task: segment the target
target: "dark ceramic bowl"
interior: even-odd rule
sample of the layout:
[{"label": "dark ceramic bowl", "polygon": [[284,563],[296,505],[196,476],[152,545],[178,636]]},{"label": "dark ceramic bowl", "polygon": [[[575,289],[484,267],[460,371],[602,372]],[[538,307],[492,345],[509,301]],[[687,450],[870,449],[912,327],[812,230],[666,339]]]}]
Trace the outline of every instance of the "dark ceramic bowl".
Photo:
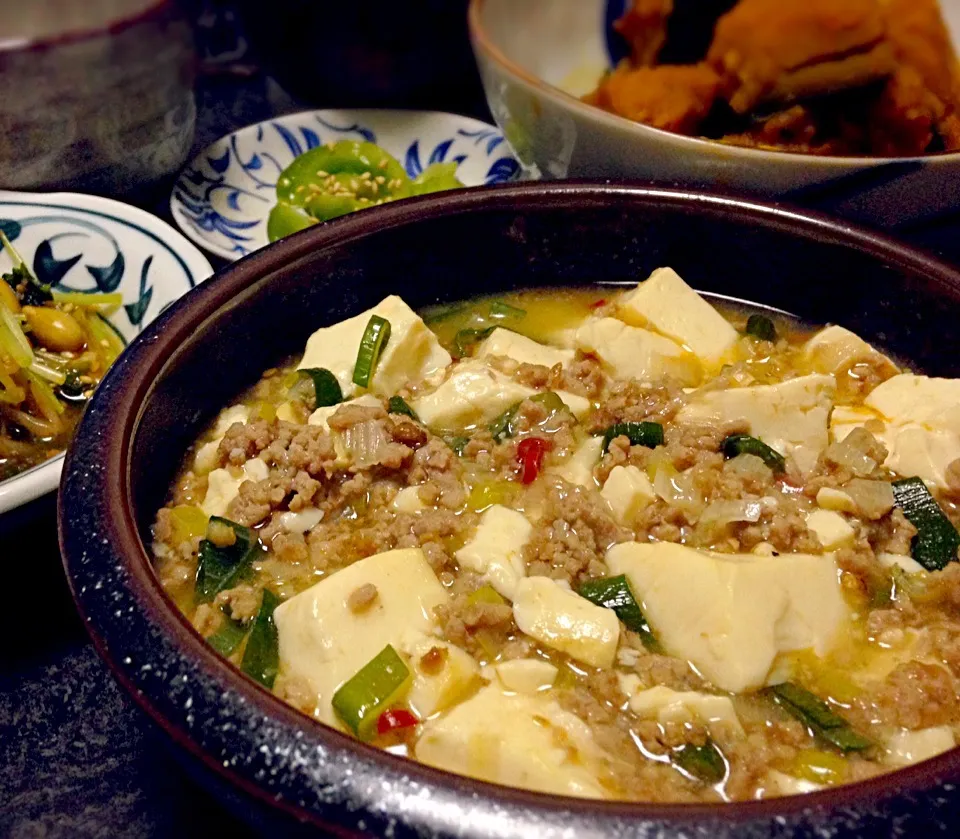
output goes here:
[{"label": "dark ceramic bowl", "polygon": [[98,649],[131,695],[176,744],[187,762],[252,816],[286,832],[323,826],[338,836],[445,837],[705,837],[957,835],[960,830],[960,749],[882,778],[802,797],[721,806],[613,804],[528,793],[446,774],[358,743],[295,712],[216,655],[180,615],[158,585],[145,548],[151,523],[188,445],[221,407],[286,355],[299,351],[313,329],[350,316],[399,291],[413,307],[527,286],[557,286],[642,277],[658,265],[672,265],[696,288],[785,308],[813,322],[838,321],[936,375],[960,376],[960,274],[931,258],[863,230],[784,209],[693,193],[617,185],[530,184],[455,192],[388,205],[308,230],[245,258],[183,298],[134,341],[101,384],[86,413],[66,463],[59,504],[61,547],[74,595]]}]

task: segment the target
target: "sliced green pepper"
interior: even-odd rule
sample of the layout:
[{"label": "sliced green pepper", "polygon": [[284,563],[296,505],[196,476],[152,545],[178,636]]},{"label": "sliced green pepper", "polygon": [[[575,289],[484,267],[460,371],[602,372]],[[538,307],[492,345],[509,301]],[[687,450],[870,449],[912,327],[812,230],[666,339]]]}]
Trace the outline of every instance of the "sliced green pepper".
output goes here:
[{"label": "sliced green pepper", "polygon": [[783,456],[757,438],[744,434],[734,434],[725,438],[721,444],[721,450],[727,460],[742,454],[751,454],[758,457],[775,473],[782,473],[785,469],[785,460]]},{"label": "sliced green pepper", "polygon": [[914,477],[896,481],[892,484],[895,502],[918,531],[911,541],[911,556],[929,571],[940,570],[958,559],[957,552],[960,545],[960,535],[929,491],[921,478]]},{"label": "sliced green pepper", "polygon": [[399,699],[411,681],[410,671],[392,646],[387,645],[384,649],[335,692],[332,699],[333,708],[341,720],[361,739],[368,739],[380,714]]},{"label": "sliced green pepper", "polygon": [[587,581],[579,588],[578,594],[595,604],[613,610],[624,625],[630,630],[639,634],[644,645],[653,652],[660,652],[660,646],[631,589],[625,574],[613,577],[601,578]]},{"label": "sliced green pepper", "polygon": [[664,443],[664,429],[660,423],[643,421],[645,422],[625,422],[612,425],[604,431],[602,452],[606,452],[612,440],[620,436],[627,436],[630,441],[631,445],[640,445],[650,448],[655,448]]},{"label": "sliced green pepper", "polygon": [[253,623],[241,663],[241,670],[268,688],[272,688],[278,671],[279,662],[278,641],[278,633],[274,618],[274,611],[281,601],[279,597],[269,590],[264,588],[260,607]]},{"label": "sliced green pepper", "polygon": [[[252,563],[264,551],[263,547],[249,528],[221,517],[212,517],[207,527],[207,538],[200,541],[195,591],[198,602],[210,602],[220,592],[234,587],[249,571]],[[233,543],[227,546],[216,545],[210,538],[212,528],[228,527],[233,531],[235,538]]]},{"label": "sliced green pepper", "polygon": [[872,741],[857,733],[845,719],[832,711],[829,705],[819,698],[805,689],[792,683],[786,682],[769,689],[775,702],[791,715],[809,727],[818,737],[842,751],[861,751],[873,746]]},{"label": "sliced green pepper", "polygon": [[280,201],[272,208],[269,214],[267,224],[267,234],[269,242],[273,242],[314,225],[319,221],[302,208]]},{"label": "sliced green pepper", "polygon": [[434,163],[429,166],[412,182],[412,195],[421,195],[460,188],[464,186],[456,176],[458,165],[455,161],[446,163]]}]

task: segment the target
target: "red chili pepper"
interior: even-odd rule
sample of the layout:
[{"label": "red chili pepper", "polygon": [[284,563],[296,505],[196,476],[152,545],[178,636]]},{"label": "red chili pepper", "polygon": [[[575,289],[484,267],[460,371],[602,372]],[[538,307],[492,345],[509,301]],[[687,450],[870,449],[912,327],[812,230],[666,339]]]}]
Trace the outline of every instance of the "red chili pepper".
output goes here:
[{"label": "red chili pepper", "polygon": [[590,307],[592,309],[599,309],[607,304],[607,299],[600,299],[593,303]]},{"label": "red chili pepper", "polygon": [[379,735],[384,735],[399,730],[416,726],[419,722],[418,718],[408,710],[400,708],[388,710],[382,713],[379,717],[377,723],[377,731]]},{"label": "red chili pepper", "polygon": [[523,484],[530,484],[536,479],[542,467],[545,452],[552,448],[552,444],[547,440],[537,437],[527,437],[517,445],[516,456],[521,468],[521,480]]}]

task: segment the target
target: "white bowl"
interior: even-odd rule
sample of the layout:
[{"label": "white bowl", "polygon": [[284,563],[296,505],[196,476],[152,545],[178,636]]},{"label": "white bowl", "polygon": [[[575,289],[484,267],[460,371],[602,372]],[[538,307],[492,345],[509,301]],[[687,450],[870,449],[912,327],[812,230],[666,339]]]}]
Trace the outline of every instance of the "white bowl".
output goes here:
[{"label": "white bowl", "polygon": [[[108,320],[126,344],[169,305],[212,274],[212,268],[203,254],[169,225],[146,212],[114,200],[77,193],[31,193],[0,191],[0,225],[23,258],[43,280],[57,279],[56,289],[86,292],[121,292],[125,303]],[[61,454],[0,483],[0,513],[6,512],[57,488],[64,458]],[[12,265],[6,254],[0,255],[0,272],[7,272]]]},{"label": "white bowl", "polygon": [[457,176],[465,186],[502,183],[514,179],[521,169],[497,127],[471,118],[442,112],[358,109],[309,111],[280,117],[241,129],[209,145],[184,168],[174,186],[170,204],[173,218],[186,235],[206,250],[232,261],[269,244],[266,227],[269,213],[277,200],[275,189],[278,176],[299,154],[320,144],[346,139],[364,140],[378,144],[400,161],[412,179],[428,165],[436,162],[457,161]]},{"label": "white bowl", "polygon": [[[491,111],[528,173],[546,178],[587,177],[632,177],[674,185],[721,188],[814,205],[860,221],[888,226],[950,212],[960,207],[960,153],[946,153],[907,158],[825,157],[743,148],[662,131],[589,106],[578,98],[594,88],[602,73],[610,67],[610,22],[621,16],[628,0],[472,0],[469,12],[471,38]],[[954,35],[960,32],[960,1],[940,0]]]}]

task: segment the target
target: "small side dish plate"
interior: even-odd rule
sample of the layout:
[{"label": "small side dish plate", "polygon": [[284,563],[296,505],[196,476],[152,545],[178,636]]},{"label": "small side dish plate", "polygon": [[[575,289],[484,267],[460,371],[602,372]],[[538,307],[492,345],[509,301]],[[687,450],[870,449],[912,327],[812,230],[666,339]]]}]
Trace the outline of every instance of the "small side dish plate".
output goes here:
[{"label": "small side dish plate", "polygon": [[[111,199],[76,193],[33,193],[0,191],[0,227],[41,282],[61,291],[98,293],[121,292],[124,304],[108,316],[108,321],[125,345],[134,338],[169,305],[212,274],[212,267],[202,253],[169,225],[145,211]],[[0,483],[0,514],[56,489],[64,460],[61,454]],[[0,273],[12,268],[8,255],[0,255]]]},{"label": "small side dish plate", "polygon": [[267,218],[277,199],[275,188],[278,176],[297,156],[318,145],[343,140],[364,140],[381,146],[401,162],[410,178],[415,178],[432,163],[457,161],[457,176],[465,186],[491,185],[513,180],[521,169],[499,128],[468,117],[436,111],[362,110],[317,110],[288,115],[252,125],[226,136],[204,149],[183,169],[174,186],[170,204],[173,218],[184,233],[204,249],[231,262],[268,244]]}]

